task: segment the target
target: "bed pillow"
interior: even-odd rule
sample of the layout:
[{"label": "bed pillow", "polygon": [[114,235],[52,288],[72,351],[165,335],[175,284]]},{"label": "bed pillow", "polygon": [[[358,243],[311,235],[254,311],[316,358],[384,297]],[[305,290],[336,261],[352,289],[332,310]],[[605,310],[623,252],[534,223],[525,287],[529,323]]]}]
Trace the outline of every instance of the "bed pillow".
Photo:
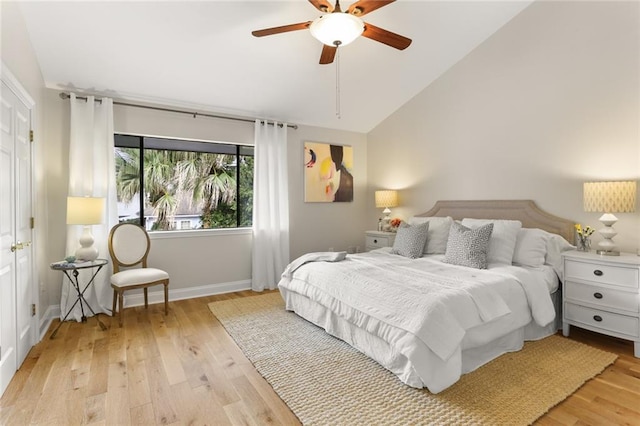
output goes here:
[{"label": "bed pillow", "polygon": [[473,229],[454,222],[451,226],[447,243],[444,262],[456,265],[469,267],[479,269],[487,269],[488,265],[487,256],[489,245],[494,224],[490,223]]},{"label": "bed pillow", "polygon": [[398,228],[391,253],[414,259],[422,256],[429,229],[429,223],[410,225],[404,223]]},{"label": "bed pillow", "polygon": [[487,256],[489,263],[494,263],[512,265],[518,232],[522,227],[522,222],[515,220],[472,219],[466,218],[460,223],[467,227],[474,228],[485,225],[492,222],[494,225]]},{"label": "bed pillow", "polygon": [[446,251],[447,242],[449,234],[449,230],[453,221],[452,217],[415,217],[415,216],[409,219],[409,224],[429,223],[429,226],[427,240],[424,249],[424,254],[444,254]]},{"label": "bed pillow", "polygon": [[518,233],[513,258],[513,264],[520,266],[539,267],[544,265],[547,251],[547,241],[550,235],[547,231],[535,228],[521,228]]},{"label": "bed pillow", "polygon": [[563,279],[562,254],[565,251],[575,249],[576,247],[572,245],[560,235],[548,233],[548,237],[546,247],[545,264],[552,267],[562,282]]}]

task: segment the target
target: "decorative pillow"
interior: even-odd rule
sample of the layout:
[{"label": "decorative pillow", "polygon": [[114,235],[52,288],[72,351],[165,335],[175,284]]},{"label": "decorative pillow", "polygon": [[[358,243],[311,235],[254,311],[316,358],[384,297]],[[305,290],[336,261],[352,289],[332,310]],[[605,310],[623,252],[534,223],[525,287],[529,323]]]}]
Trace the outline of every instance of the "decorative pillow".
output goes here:
[{"label": "decorative pillow", "polygon": [[545,256],[547,252],[547,241],[550,236],[550,234],[543,230],[535,228],[521,228],[518,233],[513,258],[513,264],[521,266],[539,267],[545,264]]},{"label": "decorative pillow", "polygon": [[454,220],[450,217],[415,217],[415,216],[409,219],[409,224],[413,225],[423,223],[429,223],[429,227],[427,239],[424,250],[424,254],[445,254],[450,227]]},{"label": "decorative pillow", "polygon": [[487,256],[491,235],[495,224],[491,223],[473,229],[454,222],[451,226],[447,243],[444,262],[456,265],[465,266],[478,269],[486,269],[488,265]]},{"label": "decorative pillow", "polygon": [[428,232],[429,223],[410,225],[403,223],[399,227],[396,235],[391,253],[414,259],[422,256]]},{"label": "decorative pillow", "polygon": [[494,226],[489,245],[488,255],[488,263],[496,263],[510,265],[512,264],[518,232],[522,227],[522,222],[515,220],[472,219],[466,218],[461,221],[462,225],[472,228],[475,228],[492,222]]}]

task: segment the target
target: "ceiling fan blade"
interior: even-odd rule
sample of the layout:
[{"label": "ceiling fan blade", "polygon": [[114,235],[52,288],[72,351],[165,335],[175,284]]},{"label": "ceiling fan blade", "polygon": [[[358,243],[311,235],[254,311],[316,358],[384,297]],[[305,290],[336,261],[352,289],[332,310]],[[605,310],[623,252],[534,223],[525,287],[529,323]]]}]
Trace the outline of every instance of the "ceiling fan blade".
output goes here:
[{"label": "ceiling fan blade", "polygon": [[412,40],[403,36],[375,26],[365,22],[365,28],[362,36],[382,43],[400,50],[404,50],[411,44]]},{"label": "ceiling fan blade", "polygon": [[352,14],[359,17],[363,16],[375,10],[394,2],[396,0],[359,0],[352,4],[348,9],[348,13]]},{"label": "ceiling fan blade", "polygon": [[299,23],[259,30],[253,31],[252,35],[256,37],[260,37],[282,33],[287,32],[306,29],[310,27],[311,21]]},{"label": "ceiling fan blade", "polygon": [[321,12],[325,13],[329,13],[333,11],[334,7],[326,0],[309,0],[310,3],[317,9]]},{"label": "ceiling fan blade", "polygon": [[320,64],[329,64],[333,62],[336,54],[337,48],[338,47],[334,46],[323,45],[323,48],[320,59]]}]

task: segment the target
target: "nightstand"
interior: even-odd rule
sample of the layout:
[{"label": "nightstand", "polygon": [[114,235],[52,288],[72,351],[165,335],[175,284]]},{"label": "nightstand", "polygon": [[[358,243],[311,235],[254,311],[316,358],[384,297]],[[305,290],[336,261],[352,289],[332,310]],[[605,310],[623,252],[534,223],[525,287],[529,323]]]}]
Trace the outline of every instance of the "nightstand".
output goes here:
[{"label": "nightstand", "polygon": [[368,251],[384,247],[392,247],[397,233],[390,232],[376,231],[366,231],[365,236],[365,250]]},{"label": "nightstand", "polygon": [[634,254],[623,253],[619,256],[603,256],[590,252],[571,251],[563,254],[564,281],[563,286],[563,335],[568,337],[571,325],[616,337],[634,341],[634,356],[640,359],[640,257]]}]

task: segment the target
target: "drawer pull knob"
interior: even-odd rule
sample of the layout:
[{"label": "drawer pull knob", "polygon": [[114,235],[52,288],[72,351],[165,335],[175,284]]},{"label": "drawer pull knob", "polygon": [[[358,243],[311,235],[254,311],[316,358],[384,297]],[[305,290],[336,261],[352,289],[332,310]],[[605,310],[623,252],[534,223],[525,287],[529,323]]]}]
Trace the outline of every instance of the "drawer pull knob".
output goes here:
[{"label": "drawer pull knob", "polygon": [[602,299],[603,297],[603,295],[601,293],[597,292],[592,295],[597,299]]},{"label": "drawer pull knob", "polygon": [[374,243],[377,244],[378,242],[378,240],[376,239],[374,239]]},{"label": "drawer pull knob", "polygon": [[602,321],[602,317],[598,315],[594,315],[593,318],[595,321],[600,322]]},{"label": "drawer pull knob", "polygon": [[603,274],[604,273],[600,270],[594,270],[594,275],[598,276],[602,276]]}]

